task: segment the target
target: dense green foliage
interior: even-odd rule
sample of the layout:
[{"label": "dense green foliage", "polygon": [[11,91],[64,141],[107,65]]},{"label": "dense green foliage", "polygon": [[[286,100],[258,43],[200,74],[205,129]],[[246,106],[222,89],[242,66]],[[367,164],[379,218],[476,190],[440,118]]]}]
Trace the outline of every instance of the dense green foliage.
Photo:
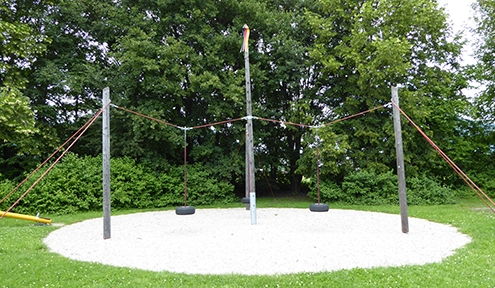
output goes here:
[{"label": "dense green foliage", "polygon": [[493,33],[495,30],[495,22],[494,18],[495,12],[495,4],[493,1],[485,0],[477,0],[473,6],[476,12],[474,19],[477,23],[476,31],[478,38],[475,46],[477,49],[476,53],[477,63],[473,68],[471,66],[474,80],[480,84],[484,85],[483,89],[479,98],[477,98],[480,116],[492,123],[495,118],[495,69],[493,64],[495,60],[494,56],[495,50],[495,38]]},{"label": "dense green foliage", "polygon": [[0,142],[12,142],[23,143],[22,138],[27,137],[34,132],[34,120],[33,113],[29,107],[29,99],[21,95],[18,89],[4,87],[0,87]]},{"label": "dense green foliage", "polygon": [[[390,171],[385,173],[376,173],[373,171],[358,171],[345,176],[342,183],[338,184],[330,180],[324,180],[320,182],[320,201],[331,203],[338,202],[356,205],[399,205],[399,199],[397,191],[397,176]],[[451,204],[455,203],[457,196],[453,190],[448,187],[443,186],[436,181],[423,175],[419,176],[406,178],[407,194],[407,202],[411,205],[428,205]],[[309,196],[314,200],[318,199],[318,188],[314,180],[312,181]]]},{"label": "dense green foliage", "polygon": [[[36,132],[33,112],[30,106],[30,99],[21,92],[26,86],[28,79],[26,75],[37,57],[41,56],[49,42],[49,38],[43,36],[26,16],[31,13],[35,14],[38,10],[36,1],[24,1],[27,3],[16,3],[19,1],[2,1],[0,8],[0,130],[0,167],[5,163],[11,162],[12,155],[5,155],[2,150],[15,148],[19,153],[37,153],[36,145],[31,142],[32,133]],[[0,179],[2,173],[0,169]]]},{"label": "dense green foliage", "polygon": [[[472,160],[481,163],[493,163],[495,159],[494,149],[495,151],[495,127],[494,122],[495,116],[495,74],[494,65],[495,39],[494,35],[495,27],[495,4],[493,1],[481,0],[477,0],[473,6],[475,13],[476,28],[477,40],[474,46],[477,48],[475,55],[477,62],[468,69],[471,76],[471,80],[482,86],[475,100],[477,116],[482,121],[473,127],[468,127],[465,133],[468,133],[470,137],[475,139],[474,143],[479,143],[477,150],[481,152],[480,155],[484,155],[483,160],[476,158]],[[480,166],[473,169],[476,174],[475,178],[482,182],[478,182],[487,187],[492,195],[495,195],[495,189],[493,181],[495,178],[494,169],[484,169]]]},{"label": "dense green foliage", "polygon": [[[472,238],[472,242],[441,262],[423,265],[344,270],[326,273],[305,273],[270,276],[220,275],[191,275],[163,272],[155,272],[70,260],[59,255],[49,252],[41,240],[58,228],[53,226],[35,226],[25,221],[3,218],[0,222],[0,255],[4,258],[0,263],[1,287],[186,287],[333,287],[492,287],[495,282],[495,265],[492,251],[495,244],[495,230],[492,224],[495,219],[492,212],[480,209],[482,204],[478,201],[464,201],[455,205],[417,206],[410,207],[409,216],[427,219],[431,221],[452,225]],[[87,219],[101,216],[101,212],[53,217],[56,223],[70,224]],[[386,206],[367,206],[366,211],[398,213],[398,207]],[[284,207],[308,208],[310,202],[284,199]],[[267,199],[260,199],[259,207],[278,207],[279,202]],[[334,208],[342,208],[365,209],[365,207],[347,206],[334,206]]]},{"label": "dense green foliage", "polygon": [[[318,129],[319,125],[387,104],[390,100],[390,85],[400,85],[401,107],[455,162],[479,180],[482,187],[491,187],[495,169],[490,169],[495,156],[493,125],[478,121],[475,112],[489,107],[489,95],[475,107],[461,92],[467,85],[465,69],[459,63],[462,44],[460,37],[453,35],[443,11],[435,0],[355,0],[337,1],[269,0],[225,1],[203,0],[144,1],[80,0],[23,1],[9,0],[0,9],[0,41],[2,45],[0,61],[0,180],[18,181],[82,126],[100,107],[101,89],[110,86],[112,103],[182,127],[190,127],[246,116],[244,58],[240,51],[242,26],[246,23],[252,28],[249,42],[253,116],[307,124],[314,128],[286,125],[278,122],[254,121],[256,162],[257,183],[270,183],[275,192],[305,193],[301,179],[315,177],[315,146],[319,146],[322,178],[342,188],[359,170],[382,175],[396,170],[391,108],[381,108],[367,114]],[[188,131],[185,145],[183,131],[111,107],[112,159],[127,163],[121,173],[137,172],[126,166],[134,165],[147,176],[151,170],[161,176],[115,189],[117,207],[145,207],[177,204],[171,195],[152,194],[164,190],[180,190],[180,170],[183,161],[183,148],[186,144],[186,160],[191,169],[191,182],[196,175],[216,181],[204,185],[211,200],[228,199],[231,187],[240,195],[244,187],[244,164],[236,151],[242,151],[245,135],[243,121]],[[460,187],[463,183],[407,122],[403,122],[405,159],[408,178],[418,178],[426,186],[425,174],[440,187]],[[81,159],[101,155],[101,121],[97,122],[71,150]],[[68,198],[67,211],[95,209],[95,190],[82,197],[83,190],[59,189],[57,199]],[[490,35],[491,2],[479,0],[480,31]],[[487,37],[481,49],[485,65],[472,70],[485,77],[489,77],[491,38]],[[118,174],[117,178],[127,181],[140,181],[139,177]],[[200,194],[191,193],[191,201],[204,202]],[[368,190],[377,193],[375,184],[366,181]],[[87,173],[96,176],[97,169]]]},{"label": "dense green foliage", "polygon": [[[36,213],[69,214],[84,211],[97,211],[102,209],[102,162],[101,157],[82,157],[69,153],[64,157],[62,162],[56,165],[49,174],[39,182],[16,207],[13,211],[20,213]],[[111,160],[111,196],[112,208],[117,210],[135,208],[154,208],[184,205],[183,167],[170,167],[162,172],[158,172],[129,158],[116,158]],[[206,205],[214,203],[228,203],[234,201],[233,186],[224,179],[218,179],[211,170],[202,169],[197,164],[187,168],[187,205]],[[35,182],[43,172],[41,171],[31,177],[12,198],[16,198]],[[5,195],[13,189],[14,184],[6,180],[0,186],[1,195]],[[6,203],[3,203],[0,208],[6,209]]]}]

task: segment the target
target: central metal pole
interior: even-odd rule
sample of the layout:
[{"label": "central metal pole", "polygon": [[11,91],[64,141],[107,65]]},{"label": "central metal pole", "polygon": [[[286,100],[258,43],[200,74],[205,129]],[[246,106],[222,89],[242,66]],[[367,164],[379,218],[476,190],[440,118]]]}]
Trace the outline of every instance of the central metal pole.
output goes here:
[{"label": "central metal pole", "polygon": [[[243,45],[241,49],[244,53],[245,65],[245,75],[246,97],[247,116],[246,133],[246,198],[250,198],[250,202],[255,201],[255,176],[254,155],[253,132],[252,116],[251,85],[250,72],[249,55],[248,42],[250,31],[246,23],[243,27]],[[251,210],[251,224],[256,225],[256,207],[255,203],[251,203],[246,205],[246,209]]]}]

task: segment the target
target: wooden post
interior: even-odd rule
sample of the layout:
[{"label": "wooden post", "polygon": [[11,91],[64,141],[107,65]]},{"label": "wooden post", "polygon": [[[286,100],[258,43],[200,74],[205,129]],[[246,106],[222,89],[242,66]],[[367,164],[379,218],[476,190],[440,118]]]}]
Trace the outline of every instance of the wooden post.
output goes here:
[{"label": "wooden post", "polygon": [[102,115],[103,119],[102,132],[102,138],[103,176],[103,238],[107,239],[111,238],[111,221],[110,184],[110,111],[110,107],[108,104],[110,101],[110,90],[107,86],[103,91],[103,107],[105,108]]},{"label": "wooden post", "polygon": [[393,115],[394,127],[396,150],[396,159],[397,165],[398,185],[399,197],[402,231],[404,233],[409,233],[408,216],[408,212],[407,199],[405,177],[404,157],[403,152],[402,134],[401,127],[400,112],[398,108],[399,106],[398,88],[394,86],[391,88],[392,96],[392,100],[395,104],[393,107]]},{"label": "wooden post", "polygon": [[[249,27],[245,24],[243,28],[244,32],[243,46],[245,65],[245,75],[246,97],[247,116],[246,133],[246,191],[245,191],[246,198],[255,199],[255,177],[254,154],[253,134],[252,113],[251,88],[250,74],[249,51],[247,42],[249,37]],[[257,207],[246,203],[246,209],[250,209],[250,207]],[[255,215],[255,211],[250,212]],[[252,224],[255,224],[252,220]],[[253,195],[250,193],[254,193]]]}]

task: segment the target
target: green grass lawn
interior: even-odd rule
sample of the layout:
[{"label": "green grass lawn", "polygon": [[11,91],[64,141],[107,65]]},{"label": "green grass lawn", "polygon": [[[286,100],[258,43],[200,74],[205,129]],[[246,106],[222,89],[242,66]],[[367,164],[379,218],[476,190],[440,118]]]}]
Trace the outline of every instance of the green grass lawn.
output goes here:
[{"label": "green grass lawn", "polygon": [[[306,273],[272,276],[214,275],[191,275],[163,272],[152,272],[70,260],[48,251],[42,241],[49,233],[58,228],[53,226],[35,226],[30,222],[6,218],[0,219],[0,287],[290,287],[294,286],[329,287],[495,287],[495,214],[486,208],[479,199],[461,200],[457,205],[425,206],[409,206],[409,215],[455,226],[462,232],[473,238],[472,242],[446,259],[442,263],[388,268],[356,269],[324,273]],[[310,203],[303,199],[283,198],[279,199],[259,198],[257,204],[258,208],[269,207],[279,207],[308,208]],[[90,218],[101,217],[101,211],[81,214],[61,216],[42,215],[53,218],[54,223],[70,224]],[[389,206],[353,206],[331,205],[331,209],[351,209],[392,213],[399,213],[399,207]],[[137,212],[138,211],[114,211],[113,215]],[[217,207],[243,207],[238,204]],[[240,261],[248,255],[240,255]],[[187,254],[183,257],[195,257]]]}]

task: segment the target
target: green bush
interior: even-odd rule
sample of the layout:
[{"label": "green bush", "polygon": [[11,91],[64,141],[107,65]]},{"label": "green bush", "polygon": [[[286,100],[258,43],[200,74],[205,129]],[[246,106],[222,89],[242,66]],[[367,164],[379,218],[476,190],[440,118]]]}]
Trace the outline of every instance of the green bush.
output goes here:
[{"label": "green bush", "polygon": [[[69,214],[82,211],[96,211],[102,209],[102,164],[101,157],[79,157],[74,154],[68,153],[27,195],[12,211],[31,214],[37,212],[59,214]],[[149,208],[164,207],[174,205],[182,205],[184,201],[183,166],[171,168],[163,173],[154,171],[146,165],[140,164],[129,158],[116,158],[111,160],[111,201],[112,209]],[[198,205],[211,204],[216,201],[223,202],[230,202],[235,201],[233,185],[225,181],[220,181],[200,165],[188,165],[187,193],[189,205]],[[38,172],[0,207],[8,206],[12,203],[37,180],[43,172]],[[0,192],[5,195],[12,190],[13,183],[5,181],[0,183]]]},{"label": "green bush", "polygon": [[[357,205],[381,205],[388,204],[399,205],[398,188],[398,177],[391,172],[377,174],[373,171],[358,171],[345,176],[341,186],[329,180],[322,180],[320,184],[320,200],[323,202],[339,202]],[[407,204],[414,205],[450,204],[455,203],[455,193],[447,187],[443,186],[434,180],[423,175],[424,176],[406,178]],[[317,188],[313,180],[310,186],[310,192],[308,196],[315,200],[317,199]]]},{"label": "green bush", "polygon": [[406,178],[407,194],[407,200],[410,205],[426,205],[449,204],[455,204],[455,192],[451,189],[447,187],[443,186],[436,181],[423,175],[417,177],[413,177],[409,179]]},{"label": "green bush", "polygon": [[[477,186],[486,194],[490,197],[493,198],[495,197],[495,173],[491,171],[485,171],[487,172],[475,173],[468,173],[468,175]],[[473,195],[476,193],[469,188],[470,190],[470,194]],[[467,184],[466,187],[468,187]]]},{"label": "green bush", "polygon": [[[13,190],[15,186],[14,185],[11,181],[7,180],[4,180],[0,181],[0,200],[4,198],[7,195]],[[8,209],[11,204],[8,200],[12,198],[7,198],[4,202],[0,203],[0,210],[4,211]]]},{"label": "green bush", "polygon": [[[18,213],[31,213],[40,212],[44,213],[67,214],[82,211],[86,211],[95,210],[101,208],[102,190],[102,170],[101,159],[90,157],[79,158],[76,154],[69,153],[64,156],[62,161],[54,166],[54,167],[23,199],[14,209]],[[38,172],[29,179],[19,190],[18,194],[22,193],[32,186],[46,170]],[[17,195],[16,199],[21,195]]]},{"label": "green bush", "polygon": [[[236,201],[234,193],[234,186],[226,181],[220,181],[213,176],[214,172],[206,170],[201,164],[187,165],[187,181],[186,185],[187,205],[207,205],[215,202],[230,203]],[[184,173],[183,166],[172,168],[161,176],[161,182],[163,185],[163,193],[156,198],[154,204],[157,207],[162,207],[174,205],[184,205]]]},{"label": "green bush", "polygon": [[[320,181],[320,200],[323,202],[343,202],[350,203],[353,201],[349,198],[345,196],[347,196],[342,190],[340,186],[333,182],[329,181]],[[309,185],[310,189],[308,196],[316,201],[317,201],[318,197],[318,188],[314,182],[315,181],[311,181]]]},{"label": "green bush", "polygon": [[344,181],[342,184],[343,193],[347,195],[348,199],[352,199],[353,204],[366,205],[374,205],[393,204],[398,203],[397,188],[397,176],[393,175],[391,171],[386,173],[376,174],[372,171],[358,171],[344,177]]},{"label": "green bush", "polygon": [[117,158],[111,160],[111,206],[116,209],[139,208],[153,208],[154,203],[153,199],[160,196],[163,190],[161,180],[158,174],[154,172],[149,168],[141,164],[136,164],[136,162],[129,158]]}]

